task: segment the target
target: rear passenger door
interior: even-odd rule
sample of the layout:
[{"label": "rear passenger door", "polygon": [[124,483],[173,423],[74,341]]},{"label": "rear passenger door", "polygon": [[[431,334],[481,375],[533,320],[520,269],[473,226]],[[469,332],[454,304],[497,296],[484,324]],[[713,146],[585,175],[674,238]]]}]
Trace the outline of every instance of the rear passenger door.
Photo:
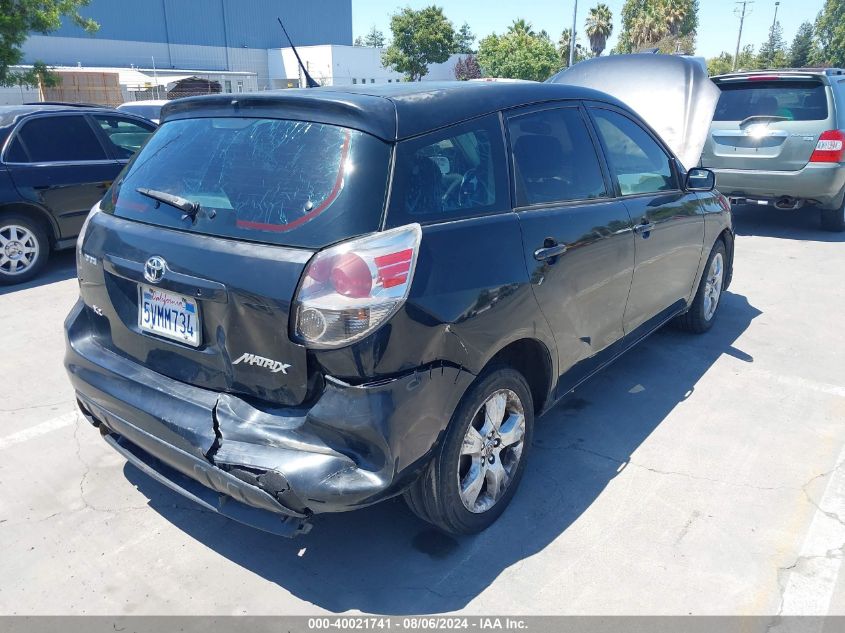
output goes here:
[{"label": "rear passenger door", "polygon": [[684,307],[694,284],[702,254],[705,227],[702,208],[696,194],[684,191],[680,185],[681,176],[672,157],[652,134],[624,113],[615,109],[595,106],[589,109],[607,157],[616,191],[626,206],[634,224],[636,262],[630,294],[624,316],[624,332],[628,335],[644,324],[654,325]]},{"label": "rear passenger door", "polygon": [[634,264],[634,243],[631,220],[625,204],[614,196],[584,110],[577,105],[521,110],[507,116],[507,128],[512,158],[515,202],[523,237],[524,255],[535,295],[556,337],[561,379],[560,389],[567,390],[599,366],[606,357],[602,353],[623,336],[623,316],[631,282]]},{"label": "rear passenger door", "polygon": [[15,130],[4,159],[15,186],[22,197],[40,205],[52,213],[58,224],[61,238],[71,238],[77,235],[91,207],[98,202],[121,169],[121,165],[108,155],[95,130],[84,114],[39,115],[27,119]]}]

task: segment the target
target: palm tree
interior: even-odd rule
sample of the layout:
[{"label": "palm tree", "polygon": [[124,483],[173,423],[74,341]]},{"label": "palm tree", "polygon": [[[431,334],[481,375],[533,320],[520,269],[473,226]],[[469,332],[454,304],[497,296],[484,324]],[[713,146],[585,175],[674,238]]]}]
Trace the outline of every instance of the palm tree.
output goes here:
[{"label": "palm tree", "polygon": [[531,23],[523,19],[513,20],[513,24],[509,27],[509,31],[514,34],[521,34],[531,36],[535,36]]},{"label": "palm tree", "polygon": [[600,3],[589,11],[586,21],[586,33],[590,41],[590,45],[591,49],[596,56],[600,56],[606,46],[607,41],[613,31],[612,12],[606,4]]},{"label": "palm tree", "polygon": [[667,27],[665,21],[653,11],[648,11],[639,15],[634,21],[631,31],[631,38],[635,49],[641,49],[654,44],[662,39],[666,34]]},{"label": "palm tree", "polygon": [[664,19],[669,31],[672,36],[678,36],[682,23],[686,19],[689,8],[689,4],[687,0],[663,0],[663,5],[662,10]]}]

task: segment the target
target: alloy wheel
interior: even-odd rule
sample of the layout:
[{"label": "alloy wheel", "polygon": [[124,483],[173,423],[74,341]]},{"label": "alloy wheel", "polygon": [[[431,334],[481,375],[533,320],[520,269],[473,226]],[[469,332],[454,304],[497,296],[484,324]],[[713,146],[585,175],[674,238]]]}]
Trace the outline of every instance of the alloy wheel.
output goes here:
[{"label": "alloy wheel", "polygon": [[22,274],[31,268],[39,256],[39,245],[35,234],[27,228],[19,225],[5,225],[0,228],[0,273],[13,276]]},{"label": "alloy wheel", "polygon": [[494,392],[477,410],[467,430],[462,444],[457,476],[460,497],[466,509],[474,513],[482,513],[492,508],[503,496],[514,478],[522,456],[525,436],[525,418],[523,404],[515,392],[506,389]]},{"label": "alloy wheel", "polygon": [[724,275],[724,262],[722,253],[717,252],[713,258],[710,265],[705,283],[704,302],[704,316],[705,320],[710,321],[713,317],[719,304],[722,290]]}]

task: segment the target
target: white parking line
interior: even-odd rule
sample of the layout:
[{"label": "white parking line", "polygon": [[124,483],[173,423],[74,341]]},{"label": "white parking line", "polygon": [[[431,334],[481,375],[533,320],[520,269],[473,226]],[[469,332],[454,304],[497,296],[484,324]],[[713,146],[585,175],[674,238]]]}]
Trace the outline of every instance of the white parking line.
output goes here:
[{"label": "white parking line", "polygon": [[808,615],[823,616],[828,614],[845,555],[845,478],[845,448],[836,461],[838,468],[832,472],[811,524],[795,566],[790,571],[784,590],[781,608],[781,615]]},{"label": "white parking line", "polygon": [[6,449],[18,444],[28,441],[65,427],[73,425],[76,422],[78,414],[74,411],[57,417],[29,428],[16,432],[4,437],[0,437],[0,450]]}]

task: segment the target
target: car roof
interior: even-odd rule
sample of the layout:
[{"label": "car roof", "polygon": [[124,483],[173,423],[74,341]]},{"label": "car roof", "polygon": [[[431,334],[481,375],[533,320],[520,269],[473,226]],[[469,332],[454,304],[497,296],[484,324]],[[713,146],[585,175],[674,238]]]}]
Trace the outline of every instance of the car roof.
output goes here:
[{"label": "car roof", "polygon": [[0,128],[7,127],[13,125],[19,118],[33,114],[50,112],[57,113],[116,112],[116,110],[107,106],[62,104],[28,104],[22,105],[0,106]]},{"label": "car roof", "polygon": [[162,121],[213,116],[262,116],[333,124],[360,130],[386,140],[401,140],[483,115],[520,106],[560,100],[583,99],[602,101],[630,110],[617,100],[601,92],[574,86],[533,82],[451,82],[407,82],[390,84],[277,90],[257,93],[225,94],[184,98],[167,104],[162,111]]}]

